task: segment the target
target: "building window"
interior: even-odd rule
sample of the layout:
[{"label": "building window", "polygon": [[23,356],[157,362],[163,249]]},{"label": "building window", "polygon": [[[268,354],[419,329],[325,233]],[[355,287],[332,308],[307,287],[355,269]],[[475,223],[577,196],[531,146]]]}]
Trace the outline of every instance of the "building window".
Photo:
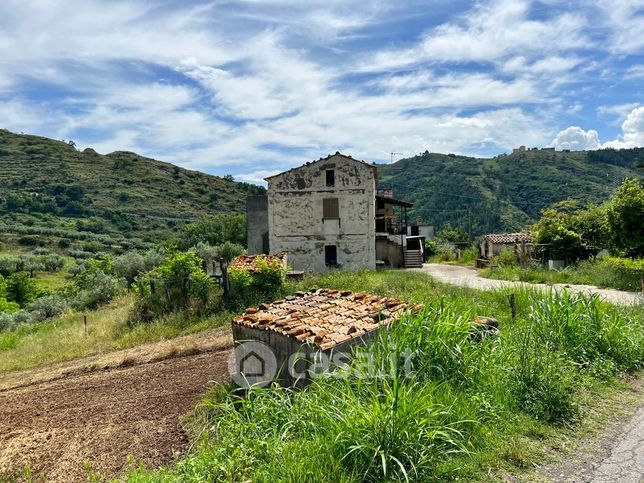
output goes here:
[{"label": "building window", "polygon": [[323,219],[339,219],[339,202],[338,198],[323,198]]},{"label": "building window", "polygon": [[326,246],[325,247],[325,264],[328,266],[337,266],[337,246],[335,245],[328,245]]},{"label": "building window", "polygon": [[380,210],[384,210],[385,208],[385,201],[381,199],[377,199],[377,209]]},{"label": "building window", "polygon": [[326,170],[326,186],[329,187],[334,187],[335,185],[335,171],[333,170]]}]

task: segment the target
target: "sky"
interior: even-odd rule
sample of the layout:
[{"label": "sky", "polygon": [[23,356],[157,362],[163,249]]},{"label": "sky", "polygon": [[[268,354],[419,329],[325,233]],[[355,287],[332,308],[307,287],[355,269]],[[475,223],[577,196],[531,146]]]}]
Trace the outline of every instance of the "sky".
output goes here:
[{"label": "sky", "polygon": [[217,175],[231,174],[239,181],[260,182],[264,177],[338,151],[372,162],[385,162],[427,151],[491,157],[521,145],[575,150],[644,146],[644,0],[536,1],[523,0],[469,1],[293,0],[149,0],[1,0],[0,5],[0,128],[74,141],[79,148],[92,147],[102,154],[123,149]]}]

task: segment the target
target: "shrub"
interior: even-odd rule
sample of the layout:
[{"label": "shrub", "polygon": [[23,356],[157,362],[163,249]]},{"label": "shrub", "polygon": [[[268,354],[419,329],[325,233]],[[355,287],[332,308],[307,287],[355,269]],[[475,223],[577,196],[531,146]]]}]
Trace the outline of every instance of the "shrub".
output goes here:
[{"label": "shrub", "polygon": [[12,314],[20,310],[20,306],[15,302],[7,301],[5,297],[0,297],[0,313]]},{"label": "shrub", "polygon": [[123,288],[123,282],[116,277],[99,270],[87,271],[81,278],[80,289],[74,303],[77,308],[82,309],[86,308],[93,309],[111,300],[119,294]]},{"label": "shrub", "polygon": [[69,307],[67,301],[62,297],[58,295],[48,295],[37,299],[28,305],[27,309],[31,314],[34,321],[39,321],[54,317],[59,315],[66,311]]},{"label": "shrub", "polygon": [[36,282],[25,272],[16,272],[7,279],[7,286],[6,290],[7,296],[7,300],[15,302],[22,307],[36,299],[39,295],[39,291]]},{"label": "shrub", "polygon": [[204,309],[208,301],[212,282],[203,269],[201,259],[193,252],[179,253],[168,256],[161,265],[143,275],[136,278],[135,289],[140,298],[137,309],[133,315],[132,321],[149,320],[152,315],[156,316],[177,310],[190,309],[199,312]]},{"label": "shrub", "polygon": [[491,257],[490,262],[491,265],[501,267],[513,267],[518,266],[518,260],[517,255],[514,249],[506,247],[503,247],[498,254]]},{"label": "shrub", "polygon": [[428,257],[430,257],[436,254],[438,250],[438,245],[435,239],[427,239],[425,242],[425,251]]},{"label": "shrub", "polygon": [[124,278],[129,286],[133,283],[139,274],[145,272],[145,261],[143,255],[135,251],[130,251],[114,259],[114,268],[120,277]]},{"label": "shrub", "polygon": [[36,246],[40,244],[40,237],[36,236],[26,235],[28,236],[23,236],[18,239],[18,243],[21,245],[26,246]]},{"label": "shrub", "polygon": [[261,256],[257,256],[255,260],[255,268],[253,273],[249,273],[247,269],[233,267],[229,271],[233,291],[239,296],[241,294],[252,297],[255,295],[268,296],[275,294],[281,289],[286,277],[286,270],[281,259],[274,257],[270,258]]},{"label": "shrub", "polygon": [[17,271],[17,263],[18,263],[17,259],[9,257],[0,257],[0,275],[9,276],[13,273]]},{"label": "shrub", "polygon": [[58,242],[58,247],[62,249],[67,249],[71,247],[71,240],[68,238],[60,238]]},{"label": "shrub", "polygon": [[65,259],[61,256],[56,254],[51,254],[43,257],[42,262],[46,271],[51,272],[56,272],[60,270],[64,267],[65,263]]},{"label": "shrub", "polygon": [[7,331],[13,329],[14,325],[13,316],[9,313],[1,311],[0,312],[0,332]]}]

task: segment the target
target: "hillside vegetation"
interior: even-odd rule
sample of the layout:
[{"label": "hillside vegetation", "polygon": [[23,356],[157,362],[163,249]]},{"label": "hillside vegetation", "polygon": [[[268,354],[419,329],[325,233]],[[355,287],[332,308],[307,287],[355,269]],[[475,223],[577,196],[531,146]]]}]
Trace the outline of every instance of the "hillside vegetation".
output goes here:
[{"label": "hillside vegetation", "polygon": [[538,219],[542,210],[561,200],[574,199],[581,205],[600,203],[609,198],[624,178],[641,177],[644,173],[644,148],[618,150],[611,149],[585,152],[564,152],[548,150],[532,150],[488,158],[477,158],[428,152],[390,164],[379,166],[380,186],[394,189],[394,196],[417,203],[410,213],[410,221],[420,216],[424,222],[431,223],[440,228],[449,225],[466,229],[468,222],[468,208],[472,209],[472,230],[474,235],[493,232],[519,230]]},{"label": "hillside vegetation", "polygon": [[66,238],[112,244],[138,246],[167,239],[185,222],[208,215],[245,211],[245,197],[250,193],[262,192],[263,188],[182,168],[122,150],[102,156],[90,148],[80,151],[71,143],[29,135],[19,135],[0,129],[0,231],[16,238],[32,236],[22,244],[37,244]]}]

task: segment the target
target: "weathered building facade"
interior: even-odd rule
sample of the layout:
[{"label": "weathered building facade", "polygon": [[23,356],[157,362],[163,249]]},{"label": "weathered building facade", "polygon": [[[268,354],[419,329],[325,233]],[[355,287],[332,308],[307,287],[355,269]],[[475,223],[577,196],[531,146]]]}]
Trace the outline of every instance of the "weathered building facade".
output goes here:
[{"label": "weathered building facade", "polygon": [[269,246],[271,252],[288,252],[289,262],[295,269],[316,272],[322,272],[335,267],[346,269],[375,268],[375,224],[374,205],[377,170],[370,164],[337,153],[325,158],[268,178],[268,220]]},{"label": "weathered building facade", "polygon": [[[268,187],[265,199],[251,198],[248,202],[248,241],[249,253],[269,253],[286,252],[292,269],[313,272],[322,272],[335,268],[350,270],[367,268],[375,269],[377,264],[397,267],[405,265],[407,236],[406,209],[413,205],[376,192],[377,170],[374,165],[339,153],[335,154],[267,178]],[[395,209],[402,212],[396,216]]]}]

